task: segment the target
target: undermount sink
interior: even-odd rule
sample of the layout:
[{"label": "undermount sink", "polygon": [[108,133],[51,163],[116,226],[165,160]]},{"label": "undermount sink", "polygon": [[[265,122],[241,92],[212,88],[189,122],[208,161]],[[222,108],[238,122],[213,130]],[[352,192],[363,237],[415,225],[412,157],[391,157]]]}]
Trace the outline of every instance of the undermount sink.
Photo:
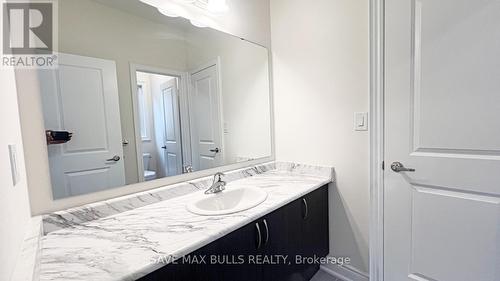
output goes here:
[{"label": "undermount sink", "polygon": [[240,212],[254,207],[260,204],[266,200],[268,194],[263,189],[252,187],[247,187],[243,188],[236,188],[232,189],[230,188],[218,193],[207,195],[203,194],[203,195],[187,205],[187,209],[191,212],[196,214],[209,216],[214,215],[225,215]]}]

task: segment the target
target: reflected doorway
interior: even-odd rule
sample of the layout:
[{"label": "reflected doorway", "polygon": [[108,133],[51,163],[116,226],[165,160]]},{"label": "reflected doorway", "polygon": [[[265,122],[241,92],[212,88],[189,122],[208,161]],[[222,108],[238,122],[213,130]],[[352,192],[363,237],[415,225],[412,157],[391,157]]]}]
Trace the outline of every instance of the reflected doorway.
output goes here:
[{"label": "reflected doorway", "polygon": [[137,84],[136,91],[136,98],[137,118],[139,135],[137,138],[140,143],[136,146],[141,150],[138,154],[139,161],[142,160],[142,178],[146,181],[154,180],[160,178],[178,175],[183,173],[183,165],[182,144],[180,112],[179,107],[180,77],[173,76],[142,71],[135,71]]}]

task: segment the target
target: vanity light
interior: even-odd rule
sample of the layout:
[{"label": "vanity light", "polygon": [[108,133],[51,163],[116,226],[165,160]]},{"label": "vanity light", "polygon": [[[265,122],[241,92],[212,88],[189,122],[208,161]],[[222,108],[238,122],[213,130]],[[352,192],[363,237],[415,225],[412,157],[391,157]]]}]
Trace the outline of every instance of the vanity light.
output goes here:
[{"label": "vanity light", "polygon": [[197,27],[202,28],[209,27],[200,21],[196,21],[198,20],[191,19],[190,21],[192,25]]},{"label": "vanity light", "polygon": [[207,9],[210,12],[218,14],[226,12],[230,9],[229,8],[226,2],[226,0],[208,0]]},{"label": "vanity light", "polygon": [[182,17],[188,19],[195,27],[207,27],[217,25],[216,17],[223,13],[227,12],[229,8],[226,0],[138,0],[144,3],[157,8],[160,13],[169,17]]},{"label": "vanity light", "polygon": [[162,8],[158,8],[158,11],[162,14],[169,17],[176,18],[174,17],[178,17],[180,16],[176,13],[166,9]]}]

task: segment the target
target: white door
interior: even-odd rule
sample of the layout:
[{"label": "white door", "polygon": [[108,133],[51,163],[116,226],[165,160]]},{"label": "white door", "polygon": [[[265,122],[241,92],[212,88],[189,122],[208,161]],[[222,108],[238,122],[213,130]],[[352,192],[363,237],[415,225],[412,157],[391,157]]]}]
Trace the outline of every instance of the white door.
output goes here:
[{"label": "white door", "polygon": [[[51,176],[55,198],[84,194],[125,185],[121,128],[118,98],[117,80],[115,62],[106,60],[66,54],[59,54],[59,68],[55,70],[41,70],[39,73],[45,124],[46,130],[60,130],[72,132],[74,137],[68,143],[48,146],[49,159]],[[115,156],[119,157],[119,161],[107,161]]]},{"label": "white door", "polygon": [[190,109],[192,148],[193,165],[195,170],[200,170],[212,168],[222,165],[223,161],[222,132],[223,132],[221,122],[222,118],[221,113],[221,98],[219,92],[217,65],[213,65],[191,74]]},{"label": "white door", "polygon": [[164,139],[162,147],[164,158],[163,156],[164,161],[165,175],[172,176],[182,174],[182,149],[179,111],[178,92],[177,79],[173,78],[161,85],[162,101],[163,106],[164,128]]},{"label": "white door", "polygon": [[[443,281],[500,281],[500,0],[386,0],[385,7],[385,49],[385,152],[384,269],[385,281],[422,280]],[[393,162],[400,162],[408,168],[415,168],[414,172],[395,172],[390,168]]]}]

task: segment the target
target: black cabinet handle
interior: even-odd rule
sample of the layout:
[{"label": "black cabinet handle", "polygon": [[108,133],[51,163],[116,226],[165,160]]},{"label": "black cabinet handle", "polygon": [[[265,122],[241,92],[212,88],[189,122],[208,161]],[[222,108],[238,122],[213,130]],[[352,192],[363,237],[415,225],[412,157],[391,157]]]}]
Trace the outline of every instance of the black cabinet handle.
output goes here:
[{"label": "black cabinet handle", "polygon": [[257,249],[260,249],[262,245],[262,237],[260,227],[258,223],[256,223],[255,226],[256,226],[257,234]]},{"label": "black cabinet handle", "polygon": [[264,245],[267,245],[270,237],[269,236],[269,230],[268,225],[266,219],[265,220],[264,218],[263,223],[265,227],[266,233],[266,237],[264,241]]},{"label": "black cabinet handle", "polygon": [[307,201],[304,197],[302,200],[302,201],[304,205],[305,209],[305,213],[303,219],[307,219],[308,215],[308,206]]}]

